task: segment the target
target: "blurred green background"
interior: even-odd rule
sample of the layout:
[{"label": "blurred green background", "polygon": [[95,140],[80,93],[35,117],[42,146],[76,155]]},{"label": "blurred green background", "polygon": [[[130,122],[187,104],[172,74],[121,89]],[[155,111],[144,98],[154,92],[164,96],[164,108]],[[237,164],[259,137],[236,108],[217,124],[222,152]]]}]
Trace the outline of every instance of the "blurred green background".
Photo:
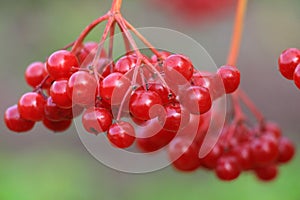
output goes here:
[{"label": "blurred green background", "polygon": [[[231,200],[236,199],[277,200],[300,200],[299,172],[300,158],[298,154],[293,161],[287,165],[280,168],[280,175],[276,180],[270,183],[261,183],[251,174],[244,174],[236,181],[228,183],[220,182],[214,175],[203,170],[188,174],[184,174],[174,171],[171,167],[152,173],[140,175],[125,174],[107,168],[93,158],[85,149],[81,143],[74,127],[62,134],[54,134],[39,125],[29,133],[18,135],[10,132],[6,129],[1,117],[0,128],[0,200],[48,200],[59,199],[66,200],[99,199],[111,200],[120,199],[150,199],[170,199],[174,200],[190,199]],[[75,39],[83,28],[96,17],[105,13],[111,4],[110,0],[66,0],[54,1],[38,0],[6,1],[0,0],[0,63],[1,114],[10,105],[16,103],[21,94],[29,89],[25,84],[23,73],[29,63],[36,60],[43,60],[52,52]],[[290,47],[300,47],[300,0],[250,0],[245,27],[245,32],[238,65],[242,72],[242,86],[249,94],[269,119],[276,121],[281,125],[285,134],[299,146],[300,114],[299,104],[300,100],[300,93],[291,82],[282,78],[277,71],[277,57],[283,49]],[[226,16],[207,22],[202,22],[186,25],[183,20],[179,22],[171,15],[143,0],[124,0],[123,12],[127,19],[137,27],[162,27],[174,29],[191,36],[204,46],[219,66],[225,63],[232,31],[233,15],[231,10]],[[93,34],[92,39],[98,40],[100,36],[100,29]]]}]

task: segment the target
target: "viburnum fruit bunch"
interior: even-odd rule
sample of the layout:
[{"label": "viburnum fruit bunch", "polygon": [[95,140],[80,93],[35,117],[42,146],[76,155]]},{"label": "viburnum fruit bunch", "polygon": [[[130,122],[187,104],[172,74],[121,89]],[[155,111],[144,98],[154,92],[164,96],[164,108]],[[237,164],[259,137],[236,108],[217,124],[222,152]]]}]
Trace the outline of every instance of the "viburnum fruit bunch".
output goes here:
[{"label": "viburnum fruit bunch", "polygon": [[[15,132],[25,132],[31,130],[37,122],[42,122],[45,127],[56,132],[60,132],[70,128],[72,118],[80,116],[82,124],[87,134],[99,135],[105,133],[109,142],[116,148],[124,149],[136,144],[136,148],[143,152],[155,153],[164,148],[167,152],[174,168],[185,172],[203,168],[214,170],[221,180],[232,180],[238,177],[242,170],[247,171],[252,170],[262,180],[270,180],[276,177],[277,171],[277,165],[287,162],[292,159],[295,149],[291,141],[284,137],[276,124],[266,121],[260,112],[242,90],[238,89],[240,82],[240,72],[235,66],[241,33],[241,25],[246,5],[246,0],[239,0],[233,43],[227,63],[219,68],[216,72],[205,72],[196,68],[190,58],[185,55],[166,51],[157,51],[120,13],[122,0],[114,0],[109,12],[95,20],[84,29],[76,41],[53,53],[44,62],[35,62],[29,65],[24,73],[27,84],[33,88],[30,92],[23,94],[17,103],[6,110],[4,119],[8,128]],[[208,154],[201,156],[200,152],[213,120],[217,120],[218,116],[213,115],[213,104],[226,94],[231,95],[232,109],[229,113],[226,122],[219,139]],[[119,27],[123,37],[126,54],[114,60],[113,55],[115,27]],[[104,21],[107,21],[100,43],[83,41],[94,27]],[[241,101],[252,111],[258,122],[252,125],[243,113],[240,105]],[[139,38],[148,48],[150,54],[143,53],[137,46],[132,34]],[[108,39],[108,50],[104,49],[104,42]]]},{"label": "viburnum fruit bunch", "polygon": [[300,50],[296,48],[288,48],[282,52],[278,59],[279,70],[283,77],[284,77],[289,80],[293,80],[296,86],[300,89]]}]

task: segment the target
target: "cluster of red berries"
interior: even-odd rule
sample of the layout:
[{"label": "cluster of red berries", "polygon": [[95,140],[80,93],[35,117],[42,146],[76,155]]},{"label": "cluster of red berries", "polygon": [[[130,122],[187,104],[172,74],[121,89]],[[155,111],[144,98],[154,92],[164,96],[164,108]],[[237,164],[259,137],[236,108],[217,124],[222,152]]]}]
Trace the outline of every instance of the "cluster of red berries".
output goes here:
[{"label": "cluster of red berries", "polygon": [[[7,109],[5,116],[5,121],[8,128],[17,132],[23,132],[32,129],[35,123],[41,121],[49,129],[57,132],[66,130],[71,124],[71,120],[83,112],[82,123],[87,132],[97,135],[102,132],[107,132],[108,139],[117,147],[126,148],[132,145],[136,136],[133,125],[120,119],[127,115],[138,125],[146,123],[152,119],[157,118],[162,126],[162,131],[176,133],[190,122],[190,115],[199,115],[208,112],[212,105],[211,91],[217,91],[213,86],[213,81],[206,80],[218,76],[223,80],[226,93],[230,93],[236,90],[239,85],[240,79],[239,71],[235,67],[225,66],[221,67],[215,75],[206,73],[205,78],[200,71],[195,70],[191,61],[184,55],[162,52],[161,60],[155,56],[147,59],[155,66],[160,76],[149,70],[145,65],[137,75],[138,59],[134,53],[129,53],[115,62],[107,62],[106,53],[102,52],[96,66],[92,66],[98,47],[97,43],[89,42],[83,45],[81,50],[76,55],[66,50],[59,50],[50,55],[46,62],[35,62],[29,65],[25,73],[25,78],[27,82],[34,90],[23,95],[17,104]],[[164,86],[161,78],[166,81]],[[115,118],[114,111],[118,112]]]},{"label": "cluster of red berries", "polygon": [[[235,66],[225,65],[220,67],[216,73],[198,71],[186,55],[158,51],[127,21],[123,18],[120,12],[121,0],[115,0],[111,10],[105,15],[100,17],[87,26],[76,41],[62,50],[58,50],[50,55],[45,62],[35,62],[29,65],[25,72],[25,80],[34,90],[23,94],[17,103],[6,110],[4,118],[7,127],[14,132],[25,132],[31,130],[37,122],[42,122],[44,126],[53,131],[58,132],[67,130],[70,126],[73,118],[80,116],[83,127],[87,133],[96,135],[105,133],[112,146],[123,149],[130,147],[135,143],[137,148],[143,152],[155,153],[162,149],[166,149],[173,166],[180,171],[193,171],[201,167],[208,169],[214,169],[218,177],[222,180],[232,180],[238,177],[241,171],[253,170],[258,177],[263,180],[270,180],[276,177],[278,164],[287,162],[293,157],[295,149],[292,143],[286,138],[281,136],[281,130],[273,123],[265,122],[262,116],[251,103],[248,98],[242,98],[241,91],[235,93],[240,83],[240,72]],[[231,94],[234,113],[232,121],[223,130],[220,138],[209,153],[201,159],[200,153],[213,120],[218,121],[215,117],[213,107],[215,101],[226,94]],[[285,77],[293,79],[299,88],[300,82],[300,54],[298,49],[289,49],[283,53],[279,60],[280,70]],[[113,51],[113,38],[117,24],[123,35],[126,54],[114,61],[112,57]],[[260,124],[258,128],[251,128],[247,127],[238,99],[242,99],[256,116]],[[97,25],[106,20],[108,21],[100,43],[90,42],[83,42],[90,31]],[[129,28],[151,51],[154,55],[144,55],[138,48],[131,34]],[[108,54],[103,48],[105,40],[110,32]],[[172,1],[171,6],[177,2],[182,2],[187,5],[186,1]],[[73,48],[68,51],[69,46]]]},{"label": "cluster of red berries", "polygon": [[220,138],[218,142],[208,154],[203,158],[200,161],[203,167],[211,170],[214,169],[218,178],[225,181],[236,179],[242,171],[248,171],[252,170],[259,179],[263,181],[269,181],[274,179],[277,175],[278,169],[277,165],[285,163],[291,160],[295,152],[295,148],[291,141],[287,138],[282,136],[280,128],[274,122],[266,122],[265,124],[252,128],[247,127],[245,124],[240,125],[232,124],[224,128]]},{"label": "cluster of red berries", "polygon": [[283,76],[288,79],[291,80],[293,80],[296,86],[300,89],[300,50],[296,48],[289,48],[282,52],[278,60],[279,70],[282,75]]}]

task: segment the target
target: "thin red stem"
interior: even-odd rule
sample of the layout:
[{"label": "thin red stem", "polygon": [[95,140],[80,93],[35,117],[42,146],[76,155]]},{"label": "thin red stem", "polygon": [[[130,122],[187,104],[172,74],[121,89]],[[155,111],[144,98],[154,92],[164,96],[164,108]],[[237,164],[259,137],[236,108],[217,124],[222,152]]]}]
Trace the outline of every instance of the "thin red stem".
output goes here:
[{"label": "thin red stem", "polygon": [[109,14],[106,14],[102,16],[95,20],[84,29],[81,33],[78,38],[75,42],[72,48],[71,53],[72,51],[75,55],[78,49],[82,44],[82,43],[88,34],[99,24],[104,21],[109,19]]},{"label": "thin red stem", "polygon": [[245,104],[253,114],[255,116],[258,121],[258,122],[262,124],[264,121],[264,117],[263,115],[253,102],[252,102],[248,96],[244,91],[240,90],[239,89],[238,94],[240,98]]},{"label": "thin red stem", "polygon": [[133,31],[134,34],[149,48],[159,59],[161,55],[160,54],[154,47],[143,35],[138,32],[136,28],[133,28],[135,27],[131,25],[128,21],[124,19],[124,22],[127,27],[132,31]]},{"label": "thin red stem", "polygon": [[244,19],[246,11],[247,5],[247,0],[239,0],[238,2],[235,20],[233,31],[232,39],[229,56],[228,55],[227,63],[228,65],[232,65],[235,66],[237,61],[238,56],[240,49],[241,40],[243,31],[243,27]]}]

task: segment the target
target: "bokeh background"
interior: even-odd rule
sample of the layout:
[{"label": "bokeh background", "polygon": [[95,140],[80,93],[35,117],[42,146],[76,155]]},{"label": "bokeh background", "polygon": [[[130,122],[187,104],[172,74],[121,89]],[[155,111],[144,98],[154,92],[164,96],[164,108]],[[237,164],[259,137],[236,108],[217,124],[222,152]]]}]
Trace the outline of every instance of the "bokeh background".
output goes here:
[{"label": "bokeh background", "polygon": [[[6,129],[3,120],[3,114],[6,108],[16,102],[22,93],[29,90],[25,83],[24,77],[24,71],[29,63],[36,60],[44,60],[50,53],[74,40],[85,26],[94,19],[108,10],[110,6],[111,0],[63,0],[57,1],[35,0],[0,0],[0,69],[1,109],[0,132],[0,200],[48,200],[59,199],[66,200],[99,199],[111,200],[120,199],[170,199],[174,200],[189,199],[204,199],[217,200],[221,199],[292,200],[300,199],[299,171],[300,161],[298,154],[293,161],[287,165],[281,167],[279,176],[275,181],[268,183],[261,183],[251,174],[244,174],[237,180],[229,183],[220,182],[213,173],[209,173],[204,170],[186,174],[175,171],[170,167],[152,173],[139,175],[125,174],[107,168],[93,158],[85,149],[81,143],[74,127],[65,133],[54,134],[39,125],[35,127],[33,131],[20,135],[12,133]],[[277,69],[277,59],[282,50],[289,47],[300,47],[300,0],[250,0],[245,23],[245,30],[238,65],[242,73],[242,86],[268,118],[278,122],[284,131],[298,146],[300,137],[300,91],[290,82],[281,77]],[[148,0],[124,0],[122,11],[128,20],[138,27],[163,27],[173,29],[187,34],[204,46],[218,65],[225,63],[231,37],[234,13],[230,8],[220,16],[209,16],[204,20],[185,21],[179,14],[180,10],[173,12],[159,5],[154,5]],[[99,40],[101,26],[90,39]],[[216,7],[219,0],[214,0]]]}]

